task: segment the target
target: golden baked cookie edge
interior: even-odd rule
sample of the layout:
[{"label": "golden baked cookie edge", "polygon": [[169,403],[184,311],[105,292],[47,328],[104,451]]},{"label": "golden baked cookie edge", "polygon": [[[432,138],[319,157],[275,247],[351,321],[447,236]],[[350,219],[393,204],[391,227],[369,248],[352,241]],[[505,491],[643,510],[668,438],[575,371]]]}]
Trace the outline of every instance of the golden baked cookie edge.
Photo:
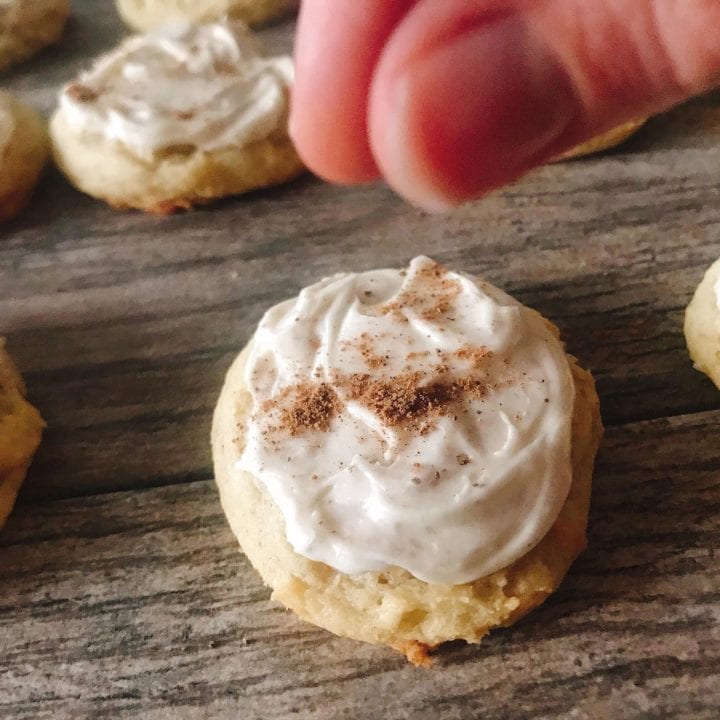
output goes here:
[{"label": "golden baked cookie edge", "polygon": [[32,3],[25,3],[23,14],[16,16],[10,14],[10,24],[0,26],[0,72],[5,70],[30,58],[43,49],[57,42],[63,34],[66,21],[70,13],[70,0],[32,0]]},{"label": "golden baked cookie edge", "polygon": [[49,157],[49,140],[45,123],[39,114],[7,92],[0,91],[0,102],[7,110],[15,121],[15,126],[4,154],[0,154],[0,222],[14,218],[27,206]]},{"label": "golden baked cookie edge", "polygon": [[148,32],[168,23],[182,21],[194,23],[207,22],[227,17],[234,20],[239,20],[253,27],[261,26],[280,19],[295,10],[298,5],[298,0],[198,0],[190,5],[180,3],[176,0],[116,0],[116,5],[119,15],[130,28],[140,32]]},{"label": "golden baked cookie edge", "polygon": [[284,183],[302,174],[305,169],[287,133],[279,129],[267,138],[248,145],[207,152],[196,150],[188,154],[170,153],[150,162],[137,157],[123,145],[88,133],[77,132],[64,121],[60,113],[56,111],[50,123],[53,156],[58,167],[77,189],[118,209],[137,209],[152,213],[164,214],[214,202],[222,198]]},{"label": "golden baked cookie edge", "polygon": [[243,384],[243,369],[251,343],[239,355],[228,372],[213,419],[212,443],[216,477],[222,504],[233,531],[253,566],[273,591],[272,596],[303,619],[342,636],[395,648],[416,664],[427,664],[429,650],[444,642],[456,639],[477,642],[494,627],[510,625],[541,603],[557,588],[574,559],[585,547],[593,463],[602,433],[598,400],[592,376],[569,357],[576,388],[572,435],[573,481],[569,495],[553,527],[535,548],[510,566],[475,582],[451,587],[425,584],[400,568],[351,576],[340,573],[326,565],[300,556],[287,543],[281,513],[253,476],[233,469],[233,463],[243,450],[243,424],[250,411],[250,397]]},{"label": "golden baked cookie edge", "polygon": [[559,162],[583,157],[604,151],[620,145],[626,141],[636,133],[645,123],[647,119],[638,119],[629,121],[606,132],[594,137],[589,140],[566,151],[553,159],[552,162]]},{"label": "golden baked cookie edge", "polygon": [[3,526],[12,509],[17,494],[40,442],[44,423],[37,409],[26,400],[24,383],[11,358],[5,350],[5,340],[0,336],[0,431],[3,435],[0,439],[0,528]]},{"label": "golden baked cookie edge", "polygon": [[720,259],[717,259],[706,271],[685,311],[684,324],[684,333],[689,354],[695,368],[709,377],[720,390],[720,308],[718,308],[714,284],[720,280]]}]

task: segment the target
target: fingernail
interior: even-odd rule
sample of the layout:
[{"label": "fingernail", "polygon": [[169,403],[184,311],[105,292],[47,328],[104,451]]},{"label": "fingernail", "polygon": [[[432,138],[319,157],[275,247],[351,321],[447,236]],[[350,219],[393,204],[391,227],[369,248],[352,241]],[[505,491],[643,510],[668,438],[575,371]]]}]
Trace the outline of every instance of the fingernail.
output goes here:
[{"label": "fingernail", "polygon": [[519,18],[513,16],[481,22],[421,53],[406,63],[398,74],[379,85],[372,101],[372,138],[376,158],[391,185],[415,204],[432,212],[437,212],[474,198],[515,179],[536,163],[561,135],[573,117],[577,105],[570,79],[555,55],[533,35]]}]

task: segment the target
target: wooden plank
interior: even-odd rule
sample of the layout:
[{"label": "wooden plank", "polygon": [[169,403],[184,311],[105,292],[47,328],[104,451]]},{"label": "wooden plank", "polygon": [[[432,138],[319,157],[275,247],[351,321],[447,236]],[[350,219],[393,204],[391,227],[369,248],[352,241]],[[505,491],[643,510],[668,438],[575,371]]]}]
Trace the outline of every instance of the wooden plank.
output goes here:
[{"label": "wooden plank", "polygon": [[[601,157],[545,168],[500,193],[440,218],[417,213],[380,185],[337,189],[307,176],[286,187],[220,203],[216,207],[166,219],[116,212],[72,190],[57,173],[49,172],[29,212],[0,230],[0,334],[5,334],[50,427],[19,506],[0,539],[0,717],[25,718],[354,718],[652,718],[715,718],[720,704],[720,520],[720,394],[689,365],[681,333],[682,311],[705,267],[720,254],[720,211],[717,169],[720,164],[720,96],[714,93],[656,119],[621,150]],[[573,353],[595,372],[609,430],[598,467],[591,520],[591,545],[552,600],[515,628],[494,634],[480,648],[454,644],[440,652],[433,671],[415,670],[389,651],[343,640],[301,623],[269,602],[266,589],[236,549],[210,481],[209,420],[225,369],[267,307],[327,273],[404,263],[419,251],[495,282],[558,322]],[[108,3],[74,0],[74,17],[62,44],[3,78],[5,85],[48,114],[58,87],[127,32]],[[292,22],[262,33],[274,52],[291,47]]]},{"label": "wooden plank", "polygon": [[[649,152],[640,161],[629,155],[542,170],[511,189],[443,218],[422,216],[378,186],[347,191],[306,178],[284,188],[225,203],[214,209],[167,218],[117,213],[71,191],[60,178],[50,175],[34,210],[14,225],[0,252],[0,326],[27,377],[31,395],[50,423],[48,433],[26,493],[28,497],[55,497],[196,478],[210,472],[207,437],[210,414],[226,368],[266,308],[323,275],[337,271],[401,264],[417,252],[429,253],[452,266],[484,275],[559,322],[570,349],[597,374],[606,422],[612,423],[720,407],[720,396],[689,364],[681,330],[683,309],[703,271],[720,252],[720,212],[715,185],[720,150],[708,152],[716,165],[695,167],[696,153]],[[667,180],[674,162],[685,172],[680,180]]]},{"label": "wooden plank", "polygon": [[[682,312],[705,267],[720,254],[720,209],[716,171],[720,163],[720,97],[709,95],[653,121],[623,149],[603,157],[544,168],[510,188],[446,216],[428,217],[410,208],[380,185],[350,189],[333,187],[308,177],[282,188],[220,203],[211,209],[165,218],[117,212],[72,190],[57,173],[49,172],[30,211],[4,229],[0,257],[0,327],[27,378],[31,396],[49,421],[47,436],[24,492],[25,499],[59,497],[192,480],[209,475],[208,425],[224,371],[265,309],[327,273],[404,264],[422,251],[457,268],[484,275],[559,322],[570,349],[597,375],[606,423],[616,423],[720,407],[720,396],[689,364],[681,332]],[[114,12],[89,0],[76,0],[73,20],[62,44],[12,73],[5,84],[45,112],[51,111],[58,86],[126,33]],[[292,22],[263,33],[274,51],[291,46]]]},{"label": "wooden plank", "polygon": [[[73,191],[56,173],[49,173],[32,210],[6,229],[0,263],[0,324],[29,379],[32,395],[51,423],[26,497],[58,496],[148,485],[199,477],[208,473],[207,425],[223,372],[265,308],[326,273],[403,263],[421,251],[466,271],[481,273],[560,323],[572,351],[597,372],[606,421],[612,423],[720,407],[720,397],[689,365],[681,333],[682,311],[704,269],[720,252],[720,211],[717,186],[719,107],[718,95],[705,97],[654,121],[622,150],[604,157],[545,168],[508,189],[444,217],[425,217],[379,186],[343,189],[306,178],[281,189],[224,202],[212,209],[163,219],[116,212]],[[126,32],[115,15],[88,1],[75,3],[75,16],[63,44],[17,70],[7,85],[47,112],[52,108],[57,87]],[[265,33],[275,50],[291,44],[292,23]]]},{"label": "wooden plank", "polygon": [[[15,67],[2,75],[2,87],[21,95],[31,104],[48,115],[54,108],[58,89],[65,83],[71,80],[81,71],[87,68],[94,57],[109,50],[132,32],[120,19],[112,3],[107,0],[72,0],[72,12],[62,38],[58,44],[45,50],[30,60]],[[271,53],[288,52],[292,46],[293,21],[265,28],[261,33],[266,50]]]},{"label": "wooden plank", "polygon": [[201,481],[164,488],[20,506],[0,538],[0,716],[33,720],[89,717],[202,718],[257,720],[296,718],[490,718],[715,718],[720,699],[720,563],[716,550],[720,542],[720,447],[707,439],[720,433],[720,410],[690,416],[658,419],[609,429],[594,485],[590,546],[552,599],[515,628],[494,633],[482,646],[451,645],[439,653],[433,670],[415,669],[390,651],[338,638],[300,622],[271,604],[255,573],[237,552],[211,482]]}]

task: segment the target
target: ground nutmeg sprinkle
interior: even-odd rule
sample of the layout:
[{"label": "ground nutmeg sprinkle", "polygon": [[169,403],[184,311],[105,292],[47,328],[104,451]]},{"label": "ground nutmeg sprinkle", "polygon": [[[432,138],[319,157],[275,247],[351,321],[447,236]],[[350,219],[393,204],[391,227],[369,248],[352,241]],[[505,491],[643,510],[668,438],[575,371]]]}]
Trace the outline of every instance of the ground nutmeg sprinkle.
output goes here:
[{"label": "ground nutmeg sprinkle", "polygon": [[329,383],[311,383],[307,382],[293,388],[291,404],[283,409],[281,416],[281,428],[289,431],[292,436],[296,436],[307,430],[328,431],[332,420],[341,408],[341,403],[335,391]]}]

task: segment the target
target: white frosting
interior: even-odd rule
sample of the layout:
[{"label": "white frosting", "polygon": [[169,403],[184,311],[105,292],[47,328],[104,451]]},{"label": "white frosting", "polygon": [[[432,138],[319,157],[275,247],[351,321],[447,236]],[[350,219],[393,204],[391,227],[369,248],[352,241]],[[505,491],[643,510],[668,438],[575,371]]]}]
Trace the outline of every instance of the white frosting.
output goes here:
[{"label": "white frosting", "polygon": [[[570,447],[574,384],[563,346],[540,316],[491,285],[445,270],[426,257],[417,257],[405,272],[391,269],[333,276],[304,289],[299,296],[269,310],[258,327],[245,369],[245,381],[252,395],[254,412],[247,423],[244,450],[236,465],[263,484],[284,516],[288,541],[298,553],[348,574],[399,566],[428,583],[461,584],[489,574],[519,559],[547,533],[565,501],[571,481]],[[488,385],[485,394],[464,393],[440,414],[414,417],[410,423],[392,424],[363,400],[354,400],[343,378],[358,372],[395,388],[408,371],[422,373],[421,386],[473,377]],[[329,383],[339,394],[339,406],[327,429],[302,428],[295,434],[280,426],[293,392],[286,388],[309,383]]]},{"label": "white frosting", "polygon": [[717,309],[720,310],[720,276],[718,276],[714,286],[715,296]]},{"label": "white frosting", "polygon": [[60,96],[60,106],[64,119],[75,129],[119,141],[143,158],[168,148],[186,146],[208,151],[248,144],[265,138],[287,123],[289,88],[293,80],[293,63],[289,56],[263,58],[244,24],[219,22],[197,26],[182,24],[169,26],[155,33],[131,37],[112,52],[99,58],[91,70],[80,75],[77,82],[65,87]]}]

